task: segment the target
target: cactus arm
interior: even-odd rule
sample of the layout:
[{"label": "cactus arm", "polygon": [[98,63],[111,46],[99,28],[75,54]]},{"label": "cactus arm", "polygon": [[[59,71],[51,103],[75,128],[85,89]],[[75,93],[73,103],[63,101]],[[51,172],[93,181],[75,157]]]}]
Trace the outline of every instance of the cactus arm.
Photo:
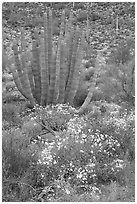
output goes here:
[{"label": "cactus arm", "polygon": [[31,62],[28,62],[27,65],[27,73],[30,86],[32,95],[33,95],[33,99],[35,96],[35,91],[34,82],[34,78],[32,70]]},{"label": "cactus arm", "polygon": [[12,74],[13,74],[13,78],[18,89],[24,97],[28,99],[29,101],[30,99],[31,104],[34,105],[35,103],[33,96],[32,96],[30,87],[28,77],[26,71],[27,71],[26,68],[25,49],[25,45],[24,41],[25,41],[22,36],[23,31],[21,31],[21,46],[22,50],[21,61],[19,59],[17,46],[16,41],[14,41],[13,46],[14,55],[15,59],[15,63],[16,71],[14,67],[11,68]]},{"label": "cactus arm", "polygon": [[63,11],[61,18],[61,27],[60,31],[61,41],[60,48],[61,46],[60,53],[61,51],[60,58],[60,71],[59,86],[59,90],[58,103],[64,103],[65,94],[65,90],[67,71],[67,62],[66,64],[67,56],[67,49],[68,49],[66,45],[65,39],[65,37],[63,41],[63,36],[64,30],[66,35],[67,31],[65,29],[65,11]]},{"label": "cactus arm", "polygon": [[45,13],[44,16],[44,41],[41,37],[40,44],[40,54],[41,70],[41,105],[43,106],[47,105],[48,95],[49,83],[49,79],[48,62],[48,38],[47,17],[47,13]]},{"label": "cactus arm", "polygon": [[49,93],[48,100],[48,104],[52,104],[53,103],[54,95],[55,87],[56,73],[56,50],[53,50],[52,59],[52,64],[50,72],[51,73],[50,76],[50,80]]},{"label": "cactus arm", "polygon": [[[66,87],[66,84],[68,80],[70,70],[71,58],[73,45],[74,29],[72,23],[73,14],[71,11],[70,16],[68,22],[66,26],[66,28],[64,23],[65,17],[65,13],[62,13],[61,22],[60,36],[58,42],[58,47],[56,63],[56,81],[54,97],[54,104],[58,99],[58,102],[65,102],[63,98],[61,97],[65,97],[64,94],[64,87]],[[63,60],[61,58],[64,56],[60,56],[61,48],[62,45],[61,45],[63,37],[63,33],[65,30],[65,37],[63,41],[65,45],[67,50],[68,50],[67,57],[67,66],[64,62],[64,66],[62,63]],[[64,70],[63,69],[63,65],[64,67],[65,65]],[[67,76],[64,76],[64,72],[65,74]]]},{"label": "cactus arm", "polygon": [[73,22],[73,13],[71,10],[68,21],[66,24],[65,31],[65,39],[67,40],[68,33],[70,33],[72,29],[73,25],[72,20]]},{"label": "cactus arm", "polygon": [[41,104],[42,106],[46,105],[48,96],[48,88],[49,84],[48,77],[48,69],[47,71],[48,67],[46,66],[45,57],[45,49],[44,42],[45,42],[43,38],[41,38],[40,41],[40,58],[41,74]]},{"label": "cactus arm", "polygon": [[80,41],[79,44],[76,56],[76,61],[74,69],[73,80],[72,78],[71,88],[68,96],[68,100],[71,106],[73,105],[73,101],[77,91],[79,84],[81,69],[80,71],[81,67],[83,54],[82,45]]},{"label": "cactus arm", "polygon": [[52,64],[52,12],[53,11],[49,10],[48,15],[47,27],[48,41],[48,66],[49,80],[49,84],[50,82],[50,74],[53,74],[51,72],[52,66],[51,68]]},{"label": "cactus arm", "polygon": [[32,93],[31,87],[29,81],[27,67],[26,65],[26,69],[24,71],[25,85],[25,90],[27,90],[27,93],[29,97],[28,98],[33,106],[36,104],[35,100]]},{"label": "cactus arm", "polygon": [[16,86],[19,91],[24,97],[28,99],[29,97],[27,93],[26,94],[26,90],[25,92],[24,89],[22,87],[19,76],[18,77],[18,73],[15,67],[13,65],[10,69],[11,73],[12,72],[14,83],[15,81]]},{"label": "cactus arm", "polygon": [[[32,106],[34,106],[35,105],[35,101],[32,95],[31,96],[31,91],[30,94],[23,89],[21,85],[20,79],[16,70],[13,66],[11,69],[11,70],[13,77],[14,83],[15,81],[16,86],[19,91],[25,98],[29,100]],[[28,90],[29,89],[26,85],[26,89]],[[24,74],[26,75],[26,73]],[[24,76],[26,77],[28,76]]]},{"label": "cactus arm", "polygon": [[[66,90],[68,83],[70,73],[71,63],[72,56],[73,46],[74,31],[74,30],[73,26],[72,29],[70,33],[68,33],[67,39],[68,37],[67,42],[65,38],[65,40],[68,51],[67,56],[67,68],[66,79],[65,90]],[[67,100],[67,95],[65,92],[65,103]]]},{"label": "cactus arm", "polygon": [[74,31],[74,27],[72,22],[73,20],[73,13],[71,10],[68,21],[66,24],[65,31],[65,37],[64,42],[67,46],[68,51],[67,64],[67,68],[66,79],[66,83],[65,88],[66,88],[69,76],[71,61],[73,46]]},{"label": "cactus arm", "polygon": [[36,99],[38,103],[40,103],[41,95],[41,83],[39,73],[40,66],[39,63],[39,51],[37,46],[37,42],[33,40],[32,45],[32,59],[33,57],[32,62],[32,71],[34,76],[35,88],[35,99]]},{"label": "cactus arm", "polygon": [[61,52],[62,52],[61,49],[62,49],[61,45],[63,40],[63,34],[65,30],[65,12],[63,11],[61,18],[60,34],[58,41],[57,50],[56,65],[56,76],[55,87],[54,96],[53,103],[56,103],[58,99],[60,90],[59,90],[60,88],[59,87],[61,82],[60,75],[61,73],[60,72],[62,60],[61,59],[63,58],[64,54],[61,56]]},{"label": "cactus arm", "polygon": [[25,36],[25,32],[23,28],[21,28],[21,48],[22,52],[26,52],[26,43]]},{"label": "cactus arm", "polygon": [[17,70],[19,79],[20,79],[21,85],[24,90],[24,76],[23,72],[19,58],[18,53],[17,43],[14,39],[13,44],[13,50],[14,54],[15,66]]},{"label": "cactus arm", "polygon": [[68,101],[68,97],[71,87],[71,85],[73,77],[74,70],[76,61],[76,56],[79,40],[80,34],[80,30],[77,26],[75,33],[75,36],[73,42],[73,48],[71,60],[70,69],[69,76],[66,89],[65,98],[66,102],[70,102]]},{"label": "cactus arm", "polygon": [[91,86],[89,90],[88,94],[84,102],[80,108],[76,111],[79,115],[80,114],[84,113],[84,112],[89,104],[92,98],[93,94],[93,87]]},{"label": "cactus arm", "polygon": [[24,76],[24,88],[27,93],[29,97],[29,99],[33,105],[35,102],[35,100],[34,100],[32,92],[29,78],[28,73],[29,66],[28,68],[28,66],[26,52],[27,54],[26,49],[26,41],[24,35],[25,37],[25,32],[23,28],[21,30],[21,48],[22,52],[21,57],[21,63]]},{"label": "cactus arm", "polygon": [[59,86],[59,90],[58,103],[64,103],[65,91],[66,78],[67,70],[66,55],[66,44],[65,46],[63,42],[61,45],[61,49],[60,64],[60,71]]},{"label": "cactus arm", "polygon": [[56,71],[55,86],[54,94],[53,103],[55,104],[57,100],[59,92],[59,84],[60,70],[60,41],[59,39],[58,44],[56,58]]},{"label": "cactus arm", "polygon": [[[60,34],[58,41],[57,50],[55,48],[55,52],[53,49],[52,64],[52,66],[50,68],[50,79],[49,96],[48,103],[56,103],[57,101],[58,96],[59,92],[59,85],[60,69],[60,57],[61,57],[60,55],[61,49],[60,45],[63,37],[64,27],[65,13],[63,12],[61,17],[61,21]],[[49,17],[50,19],[50,16]]]}]

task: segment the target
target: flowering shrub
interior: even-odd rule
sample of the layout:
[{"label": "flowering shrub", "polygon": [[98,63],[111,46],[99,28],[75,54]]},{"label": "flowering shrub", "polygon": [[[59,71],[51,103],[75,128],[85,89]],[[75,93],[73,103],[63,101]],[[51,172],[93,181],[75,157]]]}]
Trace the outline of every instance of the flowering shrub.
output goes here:
[{"label": "flowering shrub", "polygon": [[[87,196],[87,200],[98,201],[100,193],[99,186],[103,184],[109,184],[116,181],[120,183],[125,182],[124,173],[127,163],[125,159],[125,155],[129,149],[133,150],[134,142],[130,139],[134,137],[134,113],[132,110],[130,114],[122,114],[119,109],[119,114],[112,114],[106,113],[102,115],[100,113],[96,123],[94,112],[89,115],[77,115],[75,109],[65,104],[63,105],[59,104],[55,106],[48,106],[45,108],[39,107],[35,107],[35,111],[30,114],[22,127],[22,131],[19,135],[23,149],[21,151],[21,156],[19,157],[19,161],[23,159],[23,155],[29,158],[29,162],[24,177],[25,181],[27,181],[27,185],[32,186],[35,190],[35,199],[38,201],[71,201],[71,197],[73,201],[84,200],[78,196],[85,195]],[[130,132],[128,146],[124,143],[129,135]],[[24,143],[26,137],[29,144]],[[14,131],[17,138],[18,131]],[[19,140],[16,140],[18,145]],[[18,156],[18,151],[15,152]],[[35,139],[33,138],[35,134]]]},{"label": "flowering shrub", "polygon": [[[37,116],[36,121],[39,117],[39,124],[40,121],[48,118],[49,123],[47,129],[49,127],[54,131],[47,134],[45,133],[42,139],[43,143],[42,151],[39,151],[37,164],[41,172],[39,179],[43,182],[43,186],[47,185],[56,178],[57,179],[61,177],[62,175],[66,182],[68,182],[79,191],[83,188],[84,192],[87,188],[82,186],[92,185],[102,183],[102,182],[106,183],[117,180],[120,173],[125,168],[124,157],[124,152],[121,146],[121,143],[118,136],[124,128],[123,123],[127,126],[127,119],[129,124],[129,118],[123,120],[120,117],[118,123],[118,118],[112,114],[106,117],[102,123],[104,125],[98,127],[94,126],[86,116],[79,116],[75,114],[75,110],[70,107],[66,105],[57,105],[51,107],[37,109]],[[113,127],[113,131],[115,128],[115,131],[120,130],[114,134],[114,133],[108,129],[109,126]],[[120,128],[118,125],[121,123]],[[59,118],[61,120],[56,120]],[[46,128],[46,122],[45,125]]]}]

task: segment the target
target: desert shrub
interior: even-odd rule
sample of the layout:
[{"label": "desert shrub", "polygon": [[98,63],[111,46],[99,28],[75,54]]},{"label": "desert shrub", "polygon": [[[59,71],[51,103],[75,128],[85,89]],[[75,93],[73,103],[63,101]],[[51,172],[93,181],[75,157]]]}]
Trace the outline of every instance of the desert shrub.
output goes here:
[{"label": "desert shrub", "polygon": [[73,108],[69,106],[66,104],[58,104],[54,106],[48,105],[46,108],[37,106],[34,109],[34,113],[33,113],[28,117],[33,119],[34,118],[37,123],[41,124],[41,127],[42,125],[44,130],[44,125],[46,128],[46,126],[53,130],[54,131],[59,131],[65,129],[68,121],[70,120],[70,118],[74,117],[75,113],[75,108]]},{"label": "desert shrub", "polygon": [[16,85],[15,85],[14,81],[10,81],[6,83],[6,90],[7,92],[15,89]]},{"label": "desert shrub", "polygon": [[85,118],[75,116],[75,117],[70,119],[67,123],[67,130],[66,128],[61,131],[57,131],[56,134],[52,138],[51,146],[47,143],[48,139],[45,134],[45,146],[42,151],[40,155],[39,161],[39,165],[44,169],[42,178],[42,182],[45,182],[47,185],[47,173],[44,166],[46,163],[51,169],[47,171],[53,172],[53,174],[49,173],[48,174],[55,178],[64,174],[65,180],[69,182],[72,186],[77,186],[87,184],[91,184],[97,182],[109,182],[112,180],[117,180],[117,177],[124,166],[123,156],[124,154],[121,148],[121,144],[118,140],[118,137],[110,132],[107,125],[106,130],[104,126],[99,129],[93,126],[93,124],[88,123],[88,126]]},{"label": "desert shrub", "polygon": [[83,74],[84,76],[83,75],[83,80],[88,81],[92,78],[91,77],[95,76],[94,75],[94,68],[93,67],[89,67],[88,70],[87,68]]},{"label": "desert shrub", "polygon": [[87,12],[83,10],[84,11],[80,10],[77,17],[77,21],[82,22],[87,20]]},{"label": "desert shrub", "polygon": [[131,57],[133,58],[125,64],[124,65],[122,64],[116,65],[118,64],[110,64],[106,65],[105,69],[105,73],[100,78],[98,86],[105,96],[108,96],[111,100],[111,101],[119,103],[126,101],[131,105],[134,106],[135,96],[135,57]]},{"label": "desert shrub", "polygon": [[7,58],[6,52],[4,48],[4,45],[2,48],[2,71],[5,71],[7,67],[7,63],[8,57]]},{"label": "desert shrub", "polygon": [[12,101],[12,103],[3,103],[2,110],[2,128],[4,129],[8,129],[12,127],[21,127],[21,126],[23,123],[25,119],[28,115],[30,115],[33,110],[29,108],[28,107],[26,102],[22,101]]},{"label": "desert shrub", "polygon": [[116,103],[120,103],[126,101],[129,103],[127,104],[134,106],[135,98],[135,65],[134,44],[134,39],[130,39],[125,42],[123,42],[117,50],[115,54],[114,52],[108,61],[107,63],[104,57],[102,52],[98,52],[97,55],[96,59],[95,68],[93,68],[94,74],[91,78],[92,79],[97,82],[96,83],[96,87],[100,90],[100,94],[103,95],[101,99],[106,99],[104,100],[112,101]]},{"label": "desert shrub", "polygon": [[34,138],[38,138],[37,137],[40,133],[42,129],[42,126],[35,121],[34,119],[30,120],[29,121],[26,117],[22,119],[24,120],[22,121],[24,121],[22,126],[21,129],[24,134],[26,134],[30,141],[36,139]]},{"label": "desert shrub", "polygon": [[73,9],[76,10],[80,9],[84,9],[85,5],[83,3],[79,2],[75,2],[74,5]]},{"label": "desert shrub", "polygon": [[3,181],[2,179],[3,185],[3,201],[9,202],[31,201],[31,198],[34,196],[35,190],[30,184],[29,186],[29,178],[31,174],[29,170],[33,165],[36,166],[37,158],[37,152],[40,151],[40,146],[39,146],[35,144],[31,144],[28,135],[23,133],[20,128],[13,128],[9,130],[3,131],[2,140],[2,161]]},{"label": "desert shrub", "polygon": [[91,65],[90,61],[88,60],[84,62],[84,66],[85,68],[89,68]]},{"label": "desert shrub", "polygon": [[101,191],[99,188],[95,187],[91,187],[90,191],[88,192],[86,192],[80,195],[75,193],[75,191],[70,189],[66,183],[65,184],[63,183],[65,187],[65,191],[63,191],[61,196],[59,197],[61,198],[51,198],[50,201],[55,202],[114,202],[123,201],[127,202],[129,200],[135,202],[133,194],[132,196],[132,191],[127,187],[118,185],[116,182],[111,182],[111,184],[104,186],[101,187]]},{"label": "desert shrub", "polygon": [[2,75],[2,81],[4,82],[9,81],[13,81],[13,79],[12,75],[6,72],[5,71]]},{"label": "desert shrub", "polygon": [[[125,173],[129,163],[135,159],[129,157],[130,153],[129,148],[133,149],[134,143],[134,113],[132,110],[130,114],[122,114],[119,109],[119,107],[114,104],[109,105],[104,103],[104,107],[106,104],[106,112],[102,115],[99,109],[97,110],[99,118],[94,113],[94,112],[89,115],[77,115],[75,109],[65,104],[63,105],[59,104],[55,106],[48,106],[45,108],[39,107],[35,107],[35,111],[25,119],[25,122],[21,129],[19,129],[9,134],[8,136],[12,136],[12,145],[11,145],[13,153],[9,155],[10,148],[6,148],[8,153],[6,158],[13,158],[3,166],[6,172],[20,172],[21,178],[17,187],[23,182],[28,185],[27,189],[31,188],[31,192],[36,195],[30,197],[34,201],[99,201],[100,197],[99,189],[101,185],[110,185],[111,183],[116,181],[119,185],[124,185],[126,182],[128,177]],[[128,146],[126,146],[127,136],[131,132],[130,138],[128,141]],[[33,138],[34,135],[38,137],[30,141],[30,136]],[[110,200],[117,200],[110,196]],[[118,114],[112,113],[119,110]],[[17,165],[12,163],[17,160]],[[5,141],[3,147],[5,147],[7,143]],[[24,196],[27,196],[24,188]],[[11,163],[12,168],[7,165]]]},{"label": "desert shrub", "polygon": [[114,50],[113,51],[111,55],[110,56],[109,62],[110,61],[111,63],[122,64],[120,63],[124,64],[128,63],[133,57],[135,52],[135,42],[134,38],[132,38],[128,37],[125,41],[121,42],[119,46]]},{"label": "desert shrub", "polygon": [[11,176],[11,177],[16,175],[17,176],[21,175],[23,171],[25,171],[28,165],[29,165],[28,160],[29,162],[29,155],[27,155],[28,153],[26,150],[29,144],[28,138],[23,135],[20,130],[18,127],[18,129],[12,128],[12,129],[7,131],[3,131],[2,141],[2,145],[4,164],[8,166],[8,174],[6,175],[3,174],[3,176],[7,177],[7,178]]},{"label": "desert shrub", "polygon": [[94,12],[93,11],[90,15],[90,19],[93,21],[99,20],[101,17],[99,14],[100,13]]},{"label": "desert shrub", "polygon": [[135,200],[134,196],[133,193],[134,195],[134,190],[132,190],[127,186],[122,186],[120,185],[116,182],[111,182],[111,184],[107,185],[101,187],[101,191],[102,193],[100,197],[99,202],[129,202],[127,201],[134,202]]},{"label": "desert shrub", "polygon": [[[121,153],[125,155],[128,150],[129,157],[128,159],[132,161],[135,157],[135,113],[134,109],[129,109],[131,110],[125,109],[124,109],[116,104],[112,103],[102,102],[96,102],[96,104],[93,104],[92,102],[92,110],[90,110],[89,114],[87,114],[88,120],[89,118],[92,124],[92,129],[96,128],[100,130],[102,134],[108,134],[108,133],[118,140],[119,144],[120,142],[121,150],[122,150]],[[99,116],[103,115],[102,116],[102,117]],[[103,117],[103,121],[102,119]]]},{"label": "desert shrub", "polygon": [[19,126],[21,123],[21,119],[20,119],[18,110],[17,106],[13,104],[7,103],[8,104],[3,104],[2,109],[2,118],[3,122],[6,121],[9,125],[9,127],[14,126]]},{"label": "desert shrub", "polygon": [[[60,186],[64,188],[60,188],[58,189],[62,192],[60,192],[60,196],[54,198],[53,196],[51,199],[48,199],[53,202],[92,202],[99,201],[100,193],[101,193],[99,189],[100,188],[94,187],[91,186],[91,187],[89,192],[84,192],[86,193],[80,194],[76,193],[76,190],[71,187],[67,182],[62,182],[62,180],[58,181],[57,182],[58,186]],[[59,184],[64,184],[62,185]]]},{"label": "desert shrub", "polygon": [[18,101],[18,102],[21,101],[25,101],[26,100],[18,91],[14,90],[15,91],[12,91],[8,92],[10,91],[6,92],[4,91],[2,94],[2,99],[3,103],[10,103]]}]

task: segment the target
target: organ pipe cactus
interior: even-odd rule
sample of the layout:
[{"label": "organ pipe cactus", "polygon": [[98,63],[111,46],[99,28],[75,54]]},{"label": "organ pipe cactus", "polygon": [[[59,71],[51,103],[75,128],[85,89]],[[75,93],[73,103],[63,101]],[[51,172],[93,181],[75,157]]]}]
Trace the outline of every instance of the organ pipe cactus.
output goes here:
[{"label": "organ pipe cactus", "polygon": [[[70,14],[70,17],[67,23],[65,23],[65,12],[62,13],[60,31],[60,36],[59,34],[57,45],[54,44],[52,32],[52,13],[49,9],[44,15],[44,29],[39,36],[36,29],[34,33],[35,38],[32,42],[31,57],[31,61],[27,56],[26,52],[26,48],[25,33],[23,29],[21,31],[21,55],[17,46],[18,42],[14,39],[13,48],[15,62],[15,66],[11,69],[15,83],[18,89],[30,102],[34,106],[37,104],[44,106],[48,104],[64,103],[68,103],[73,106],[73,101],[76,94],[79,82],[81,70],[82,58],[83,51],[82,49],[84,37],[84,31],[82,34],[79,27],[74,27],[72,23],[73,15],[72,11]],[[84,111],[92,95],[91,91],[90,91],[85,102],[82,106],[77,112],[81,112]]]}]

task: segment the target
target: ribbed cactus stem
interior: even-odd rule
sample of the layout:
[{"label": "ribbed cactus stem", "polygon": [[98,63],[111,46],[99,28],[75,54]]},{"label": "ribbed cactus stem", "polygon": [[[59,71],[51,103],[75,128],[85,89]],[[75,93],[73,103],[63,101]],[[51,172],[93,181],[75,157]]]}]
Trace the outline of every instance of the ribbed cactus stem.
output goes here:
[{"label": "ribbed cactus stem", "polygon": [[[65,90],[67,88],[69,77],[70,76],[71,62],[73,49],[73,45],[74,33],[74,29],[72,26],[72,29],[70,33],[68,33],[67,40],[66,39],[64,40],[67,48],[67,70],[66,77],[66,81]],[[67,100],[67,95],[65,92],[65,103]]]},{"label": "ribbed cactus stem", "polygon": [[73,75],[75,67],[76,59],[76,55],[79,41],[80,33],[80,29],[77,27],[76,29],[74,38],[73,43],[73,49],[71,59],[70,69],[69,72],[69,76],[66,89],[65,98],[65,102],[69,102],[68,98],[71,87],[72,79],[73,79]]},{"label": "ribbed cactus stem", "polygon": [[65,11],[63,11],[61,17],[61,21],[60,30],[60,34],[61,40],[62,40],[65,30]]},{"label": "ribbed cactus stem", "polygon": [[28,76],[28,66],[26,52],[26,46],[27,44],[25,38],[25,32],[23,28],[21,30],[21,48],[22,52],[21,57],[21,68],[23,72],[24,76],[24,89],[27,93],[31,101],[35,101],[33,97],[33,94],[32,93],[30,84]]},{"label": "ribbed cactus stem", "polygon": [[25,35],[25,31],[22,27],[21,29],[21,50],[22,52],[26,52],[26,44]]},{"label": "ribbed cactus stem", "polygon": [[66,56],[67,57],[66,51],[67,49],[65,44],[64,43],[64,42],[61,43],[61,47],[60,62],[60,69],[59,84],[59,93],[58,100],[57,102],[61,104],[62,103],[64,103],[65,93],[66,78],[67,70]]},{"label": "ribbed cactus stem", "polygon": [[47,104],[48,96],[49,82],[49,78],[48,61],[48,34],[47,21],[48,21],[47,17],[47,13],[45,13],[44,16],[44,34],[43,32],[44,41],[41,37],[40,46],[40,54],[41,70],[41,104],[42,106],[46,106]]},{"label": "ribbed cactus stem", "polygon": [[41,105],[43,106],[47,103],[48,93],[49,82],[48,78],[49,80],[48,75],[48,69],[47,71],[48,67],[46,66],[45,57],[45,49],[44,42],[45,42],[43,38],[41,38],[40,41],[40,58],[41,74]]},{"label": "ribbed cactus stem", "polygon": [[35,93],[34,80],[34,76],[33,75],[31,62],[27,62],[27,73],[30,86],[32,95],[33,95],[33,99],[35,97]]},{"label": "ribbed cactus stem", "polygon": [[73,11],[71,11],[69,17],[67,24],[66,22],[65,33],[65,38],[67,41],[67,36],[69,32],[71,32],[73,25]]},{"label": "ribbed cactus stem", "polygon": [[13,43],[13,49],[15,62],[15,66],[17,70],[19,78],[20,78],[21,85],[24,90],[24,76],[23,71],[21,65],[21,63],[19,59],[18,53],[18,49],[16,40],[14,40]]},{"label": "ribbed cactus stem", "polygon": [[13,77],[13,79],[17,87],[17,88],[24,97],[28,99],[29,97],[22,87],[20,79],[15,67],[13,65],[10,69],[12,73]]},{"label": "ribbed cactus stem", "polygon": [[62,61],[64,54],[63,52],[62,54],[62,48],[63,34],[65,30],[65,12],[63,11],[61,18],[60,34],[59,36],[57,48],[56,59],[56,79],[55,84],[54,99],[53,103],[56,103],[60,94],[60,85],[61,81],[59,80],[63,80],[62,77],[63,76],[62,73]]},{"label": "ribbed cactus stem", "polygon": [[61,47],[60,43],[61,43],[59,38],[58,43],[58,44],[56,56],[56,72],[55,85],[54,96],[53,103],[56,103],[59,93],[59,84],[60,70],[60,55]]},{"label": "ribbed cactus stem", "polygon": [[[21,63],[19,59],[17,45],[15,41],[14,40],[13,48],[15,60],[15,62],[16,70],[13,66],[11,70],[13,75],[13,78],[18,89],[22,94],[25,97],[30,100],[31,104],[34,105],[35,103],[35,101],[31,93],[31,90],[28,77],[27,73],[25,54],[25,47],[24,40],[22,40],[22,44],[21,44],[23,52],[21,56]],[[16,71],[17,69],[17,73]]]},{"label": "ribbed cactus stem", "polygon": [[[14,79],[19,91],[30,101],[33,106],[37,103],[45,107],[47,104],[60,103],[64,103],[68,102],[73,106],[73,101],[77,91],[79,83],[82,55],[82,44],[84,40],[80,41],[81,36],[80,29],[77,25],[76,29],[73,23],[73,12],[70,12],[70,16],[68,21],[65,26],[65,11],[63,11],[61,18],[60,34],[58,40],[57,47],[53,44],[52,27],[52,13],[50,9],[47,9],[47,13],[44,14],[44,31],[40,36],[35,28],[34,33],[35,40],[32,41],[32,49],[30,59],[27,55],[25,33],[23,29],[21,29],[21,48],[22,54],[20,57],[18,51],[17,42],[14,42],[13,47],[14,54],[15,58],[15,68],[12,70]],[[82,107],[77,111],[81,113],[85,108],[89,102],[92,96],[91,89],[85,101],[82,106]]]},{"label": "ribbed cactus stem", "polygon": [[83,54],[82,46],[82,42],[80,40],[79,43],[76,55],[76,60],[74,70],[73,77],[72,79],[70,91],[68,96],[68,100],[70,105],[73,106],[73,101],[77,91],[79,84],[80,77],[81,73],[81,69]]},{"label": "ribbed cactus stem", "polygon": [[32,46],[32,57],[33,57],[32,61],[33,59],[32,64],[32,71],[34,76],[35,86],[35,97],[38,103],[39,104],[40,104],[41,94],[41,79],[39,73],[40,73],[39,71],[40,67],[39,60],[39,50],[37,44],[38,43],[34,40],[33,39]]},{"label": "ribbed cactus stem", "polygon": [[25,85],[25,89],[29,97],[29,99],[32,105],[34,106],[36,103],[32,93],[31,88],[29,81],[27,69],[27,65],[26,68],[24,71]]},{"label": "ribbed cactus stem", "polygon": [[52,12],[53,11],[49,10],[48,15],[47,27],[48,39],[48,65],[49,79],[49,84],[50,82],[50,74],[52,67],[51,69],[52,63]]},{"label": "ribbed cactus stem", "polygon": [[84,102],[81,107],[77,110],[77,113],[81,114],[84,113],[84,112],[89,104],[92,98],[93,94],[93,87],[90,87],[88,94]]},{"label": "ribbed cactus stem", "polygon": [[55,86],[56,72],[56,49],[54,48],[52,56],[52,61],[50,73],[50,82],[49,91],[48,100],[48,104],[52,104],[53,102],[54,96]]}]

